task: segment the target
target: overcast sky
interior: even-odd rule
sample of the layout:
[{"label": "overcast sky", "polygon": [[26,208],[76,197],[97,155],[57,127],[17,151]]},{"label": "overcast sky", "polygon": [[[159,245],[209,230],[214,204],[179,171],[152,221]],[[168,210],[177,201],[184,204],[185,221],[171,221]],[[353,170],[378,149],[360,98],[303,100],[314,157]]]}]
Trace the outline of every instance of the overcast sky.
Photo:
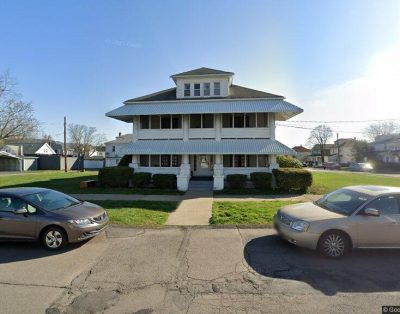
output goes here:
[{"label": "overcast sky", "polygon": [[[400,102],[398,96],[400,85],[400,1],[381,0],[371,1],[301,1],[297,0],[259,1],[99,1],[38,1],[0,0],[0,71],[9,70],[19,83],[18,88],[26,100],[32,101],[38,117],[43,123],[43,132],[52,134],[56,139],[62,139],[63,115],[67,116],[69,122],[94,126],[110,140],[120,131],[125,133],[131,131],[131,125],[105,117],[106,112],[121,105],[124,100],[174,86],[169,75],[202,66],[235,72],[234,83],[285,96],[288,101],[304,109],[304,113],[277,127],[277,139],[290,146],[305,144],[310,129],[318,124],[293,121],[400,119]],[[362,137],[361,132],[367,123],[333,123],[332,128],[342,137]]]}]

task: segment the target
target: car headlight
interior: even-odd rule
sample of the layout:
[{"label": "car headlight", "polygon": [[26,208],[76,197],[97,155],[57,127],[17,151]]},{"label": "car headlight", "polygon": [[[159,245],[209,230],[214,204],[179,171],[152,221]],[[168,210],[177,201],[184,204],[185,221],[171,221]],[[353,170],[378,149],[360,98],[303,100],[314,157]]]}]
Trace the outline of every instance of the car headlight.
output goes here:
[{"label": "car headlight", "polygon": [[74,220],[69,220],[68,222],[72,224],[83,225],[91,224],[92,222],[88,219],[78,219]]},{"label": "car headlight", "polygon": [[309,227],[309,223],[305,221],[299,220],[298,221],[294,221],[291,225],[291,228],[298,231],[307,231],[307,230]]}]

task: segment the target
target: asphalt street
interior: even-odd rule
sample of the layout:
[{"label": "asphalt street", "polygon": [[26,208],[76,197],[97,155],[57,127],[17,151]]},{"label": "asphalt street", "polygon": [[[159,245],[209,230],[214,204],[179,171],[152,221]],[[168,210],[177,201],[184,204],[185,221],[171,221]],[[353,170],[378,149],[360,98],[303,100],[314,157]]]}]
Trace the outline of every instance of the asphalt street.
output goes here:
[{"label": "asphalt street", "polygon": [[40,245],[0,242],[0,313],[7,313],[177,313],[381,313],[381,305],[400,305],[400,251],[395,250],[377,251],[356,251],[341,260],[328,260],[314,252],[298,248],[280,239],[271,229],[204,228],[175,228],[147,229],[110,228],[107,233],[81,245],[71,246],[58,253],[50,253],[41,249]]}]

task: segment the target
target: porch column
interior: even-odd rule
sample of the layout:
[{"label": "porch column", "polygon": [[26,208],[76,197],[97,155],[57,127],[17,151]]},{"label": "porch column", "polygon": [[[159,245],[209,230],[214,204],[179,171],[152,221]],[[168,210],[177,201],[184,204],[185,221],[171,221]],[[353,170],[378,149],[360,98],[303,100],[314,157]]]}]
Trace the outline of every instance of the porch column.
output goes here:
[{"label": "porch column", "polygon": [[140,116],[134,116],[133,119],[133,125],[132,130],[133,138],[133,142],[136,142],[138,138],[139,128],[139,126]]},{"label": "porch column", "polygon": [[188,141],[189,137],[189,115],[183,115],[183,124],[182,122],[183,128],[183,139],[184,141]]},{"label": "porch column", "polygon": [[136,169],[140,168],[139,167],[139,155],[132,155],[132,163],[129,164],[129,167]]},{"label": "porch column", "polygon": [[224,188],[224,181],[223,168],[222,155],[215,155],[215,161],[213,175],[213,186],[214,190],[223,190]]},{"label": "porch column", "polygon": [[177,176],[177,187],[179,191],[187,191],[189,183],[190,177],[190,171],[189,156],[190,155],[186,154],[182,156],[182,164],[181,164],[179,173]]},{"label": "porch column", "polygon": [[276,160],[276,155],[269,155],[269,160],[270,168],[269,166],[271,173],[273,169],[278,168],[279,168],[279,165]]}]

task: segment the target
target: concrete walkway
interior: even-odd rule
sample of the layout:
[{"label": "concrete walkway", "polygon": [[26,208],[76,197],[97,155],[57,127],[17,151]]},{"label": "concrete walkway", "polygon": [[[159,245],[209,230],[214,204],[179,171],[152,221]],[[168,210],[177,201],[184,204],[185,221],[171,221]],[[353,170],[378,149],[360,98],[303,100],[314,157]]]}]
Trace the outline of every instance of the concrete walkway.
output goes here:
[{"label": "concrete walkway", "polygon": [[183,200],[175,211],[170,214],[168,219],[165,225],[208,225],[212,213],[213,195],[213,191],[188,191],[184,196]]}]

